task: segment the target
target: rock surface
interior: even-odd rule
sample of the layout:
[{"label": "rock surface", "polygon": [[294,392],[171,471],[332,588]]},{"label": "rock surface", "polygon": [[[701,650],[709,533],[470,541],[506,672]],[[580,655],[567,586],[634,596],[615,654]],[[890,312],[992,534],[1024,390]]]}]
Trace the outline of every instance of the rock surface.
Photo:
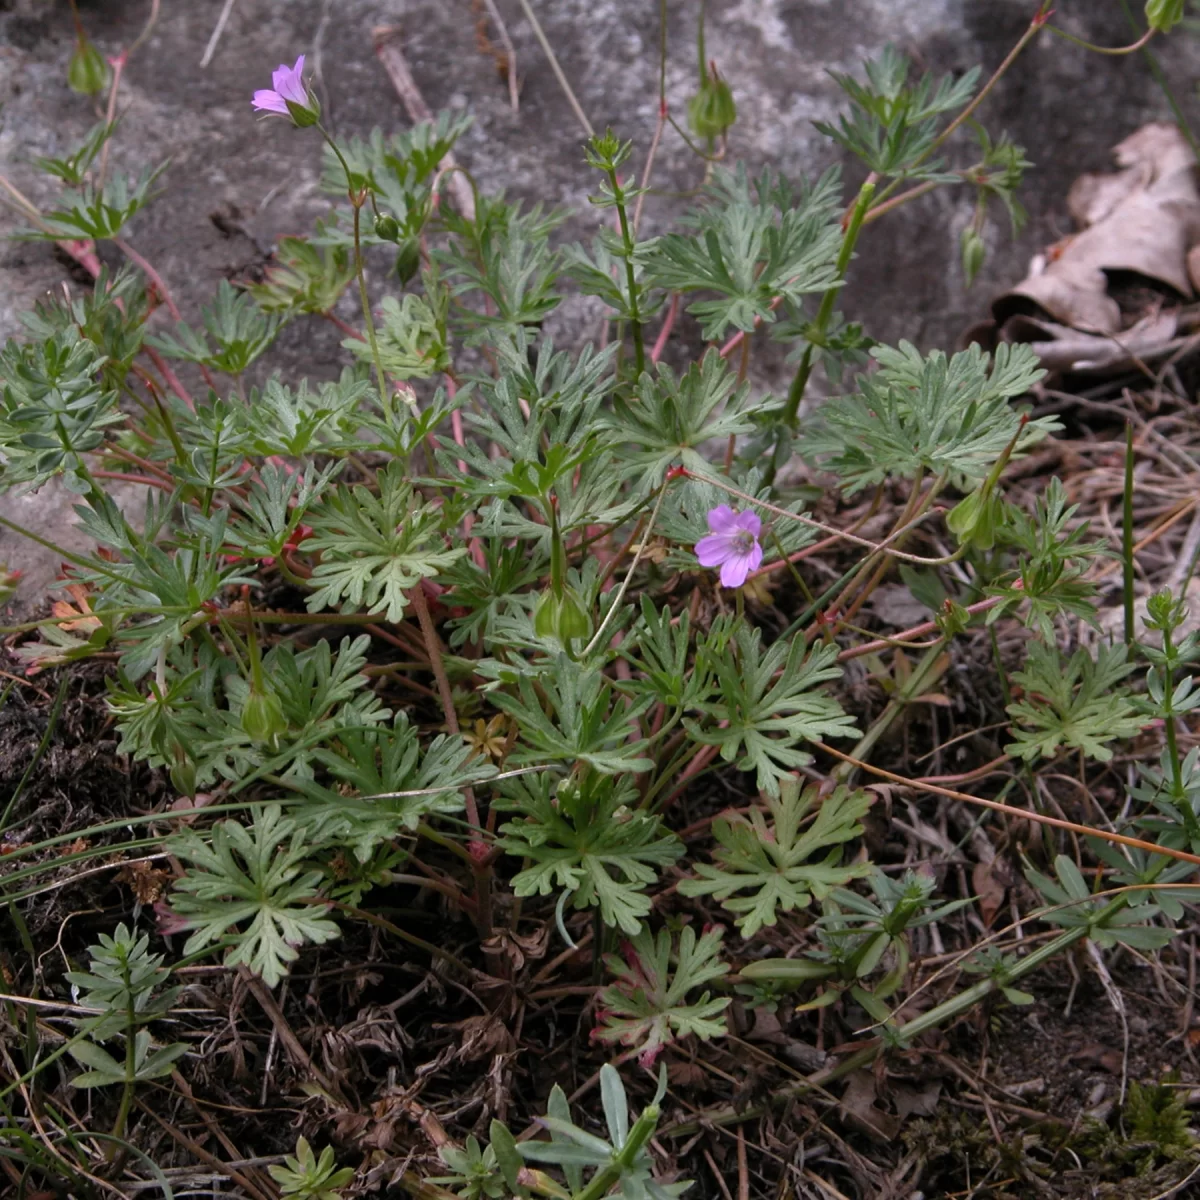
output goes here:
[{"label": "rock surface", "polygon": [[[307,232],[328,204],[318,189],[319,139],[279,121],[256,121],[248,100],[276,63],[307,51],[329,127],[337,136],[403,128],[408,118],[371,48],[374,25],[399,24],[412,70],[430,108],[466,111],[475,119],[458,152],[481,186],[572,209],[565,236],[589,236],[600,216],[585,201],[594,181],[582,160],[579,128],[516,0],[497,0],[515,45],[521,89],[519,113],[510,110],[506,86],[477,41],[478,0],[236,0],[209,67],[199,66],[222,4],[164,3],[158,23],[125,72],[112,166],[130,172],[171,159],[161,181],[165,194],[131,224],[128,239],[161,271],[185,315],[193,314],[219,282],[261,261],[279,234]],[[949,347],[994,291],[1022,277],[1029,255],[1070,230],[1065,197],[1076,174],[1108,167],[1110,147],[1144,123],[1170,114],[1143,57],[1103,58],[1043,35],[990,97],[981,114],[993,134],[1006,129],[1036,164],[1023,194],[1030,225],[1015,242],[1000,212],[988,222],[989,260],[973,292],[965,292],[957,259],[958,234],[973,212],[973,196],[950,188],[919,200],[867,229],[842,307],[878,338]],[[989,73],[1009,51],[1037,6],[1029,0],[710,0],[706,48],[734,89],[739,111],[729,150],[754,168],[769,164],[792,176],[817,172],[838,158],[811,123],[833,118],[843,105],[828,71],[852,72],[889,42],[938,75],[980,65]],[[68,7],[57,0],[10,0],[0,16],[0,169],[30,200],[43,205],[54,196],[53,181],[32,170],[30,158],[68,150],[97,118],[91,104],[64,86],[73,33]],[[587,116],[634,140],[639,165],[652,136],[658,109],[658,6],[648,0],[533,0]],[[72,276],[69,264],[48,244],[17,241],[0,246],[0,337],[19,331],[18,313]],[[293,323],[278,341],[271,365],[292,376],[334,374],[342,354],[336,329],[314,320]],[[668,129],[653,178],[665,193],[648,200],[644,232],[663,230],[689,202],[678,195],[700,181],[701,165]],[[681,121],[694,85],[695,4],[668,3],[667,96]],[[104,53],[113,54],[136,39],[150,9],[149,0],[79,0],[84,24]],[[1110,46],[1132,40],[1119,4],[1066,0],[1054,19],[1076,35]],[[1179,31],[1153,44],[1169,84],[1193,117],[1200,40]],[[61,494],[50,488],[34,499],[0,499],[0,511],[62,542],[66,520]],[[596,336],[592,309],[569,303],[555,322],[559,343]],[[30,594],[42,591],[57,567],[52,557],[25,554]],[[754,367],[760,384],[779,388],[785,379],[778,351],[766,351]],[[11,233],[19,222],[0,208],[0,233]],[[0,538],[0,559],[16,557],[7,531]],[[951,159],[971,162],[965,137]],[[855,185],[862,173],[850,163],[846,181]]]}]

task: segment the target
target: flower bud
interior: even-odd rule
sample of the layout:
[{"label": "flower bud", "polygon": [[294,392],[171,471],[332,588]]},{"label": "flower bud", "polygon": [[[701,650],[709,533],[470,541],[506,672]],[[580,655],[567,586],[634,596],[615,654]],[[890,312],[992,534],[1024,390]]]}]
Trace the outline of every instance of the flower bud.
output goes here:
[{"label": "flower bud", "polygon": [[699,90],[688,103],[689,121],[697,136],[706,139],[714,139],[724,134],[736,121],[736,105],[729,85],[718,76],[714,67],[706,76]]},{"label": "flower bud", "polygon": [[974,227],[970,226],[964,228],[960,237],[960,251],[962,268],[967,288],[970,287],[979,271],[983,265],[986,257],[986,249],[983,239]]},{"label": "flower bud", "polygon": [[279,697],[274,691],[252,685],[241,713],[242,730],[256,743],[274,746],[288,726]]},{"label": "flower bud", "polygon": [[1167,32],[1184,18],[1184,0],[1147,0],[1145,7],[1145,16],[1150,29],[1159,32]]},{"label": "flower bud", "polygon": [[400,228],[396,218],[388,214],[376,214],[374,221],[374,229],[376,236],[382,240],[395,243],[399,241],[400,235]]},{"label": "flower bud", "polygon": [[577,593],[571,587],[564,587],[561,596],[556,596],[553,589],[549,589],[539,601],[534,616],[534,630],[538,637],[555,637],[565,646],[573,639],[585,639],[591,631],[591,622]]},{"label": "flower bud", "polygon": [[401,283],[406,284],[416,275],[420,267],[420,255],[419,246],[416,240],[410,238],[401,244],[395,260],[395,270]]},{"label": "flower bud", "polygon": [[93,43],[85,37],[80,37],[69,62],[67,78],[69,87],[74,91],[86,95],[95,95],[104,90],[108,83],[109,69],[102,55]]},{"label": "flower bud", "polygon": [[191,797],[195,795],[197,784],[197,773],[195,763],[189,758],[179,758],[179,759],[171,765],[169,773],[172,784],[182,796]]},{"label": "flower bud", "polygon": [[997,529],[1003,524],[1003,506],[1001,497],[990,484],[985,483],[962,500],[946,515],[946,524],[957,536],[961,546],[971,546],[984,551],[993,549]]}]

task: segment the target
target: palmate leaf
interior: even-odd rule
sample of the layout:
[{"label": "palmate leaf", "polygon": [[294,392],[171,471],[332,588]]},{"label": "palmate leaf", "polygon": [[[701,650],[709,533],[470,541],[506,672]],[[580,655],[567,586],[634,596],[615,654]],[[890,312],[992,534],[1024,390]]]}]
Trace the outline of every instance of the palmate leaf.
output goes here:
[{"label": "palmate leaf", "polygon": [[932,76],[926,73],[913,85],[908,84],[910,61],[889,45],[880,56],[865,65],[866,83],[860,83],[848,75],[831,73],[834,80],[851,99],[851,113],[840,116],[837,125],[816,121],[816,129],[864,161],[874,173],[902,178],[914,178],[955,181],[957,176],[946,176],[938,160],[925,158],[932,151],[941,124],[940,117],[969,103],[981,74],[976,67],[956,79],[946,75],[934,89]]},{"label": "palmate leaf", "polygon": [[228,672],[222,681],[230,704],[226,712],[209,707],[206,735],[196,740],[196,753],[202,780],[212,771],[229,780],[238,780],[269,763],[273,774],[287,778],[290,783],[311,779],[319,746],[340,735],[343,729],[360,729],[382,725],[391,714],[371,688],[363,672],[370,640],[366,634],[356,638],[343,637],[335,654],[326,638],[299,652],[291,642],[281,641],[263,656],[263,672],[278,699],[285,725],[270,745],[255,741],[243,728],[242,713],[251,688],[242,676]]},{"label": "palmate leaf", "polygon": [[660,871],[685,853],[681,842],[664,828],[657,816],[631,809],[637,794],[628,783],[592,773],[576,788],[555,790],[548,774],[510,784],[505,804],[522,815],[501,827],[500,846],[511,856],[531,862],[514,877],[512,887],[518,897],[563,891],[576,909],[597,907],[605,924],[636,935],[651,906],[644,889],[657,882]]},{"label": "palmate leaf", "polygon": [[345,247],[319,248],[298,237],[284,237],[279,240],[273,263],[267,267],[264,280],[260,283],[241,283],[243,288],[264,312],[291,315],[298,313],[325,313],[331,311],[346,288],[355,278],[349,250]]},{"label": "palmate leaf", "polygon": [[859,394],[830,399],[821,409],[820,423],[808,436],[805,452],[838,474],[849,494],[892,477],[911,479],[923,470],[949,475],[956,484],[973,486],[982,481],[1005,448],[1020,434],[1016,448],[1018,453],[1060,426],[1053,418],[1038,418],[1021,425],[1021,416],[1009,404],[1045,375],[1033,350],[1025,344],[1001,344],[993,359],[976,345],[948,359],[940,350],[924,357],[910,344],[902,341],[899,348],[877,347],[871,352],[881,366],[876,375],[858,378]]},{"label": "palmate leaf", "polygon": [[587,763],[603,774],[647,771],[653,767],[653,762],[642,756],[646,745],[644,739],[629,740],[638,733],[636,720],[652,701],[647,696],[631,705],[617,694],[608,680],[595,668],[585,668],[561,652],[555,659],[553,672],[546,672],[540,682],[541,696],[527,676],[519,679],[517,696],[498,691],[492,692],[492,702],[516,721],[522,738],[511,760],[516,765],[554,761]]},{"label": "palmate leaf", "polygon": [[680,935],[676,953],[672,954],[672,936],[667,929],[660,930],[656,938],[647,928],[633,938],[621,955],[608,955],[604,960],[617,981],[602,991],[599,998],[602,1024],[594,1036],[604,1041],[616,1041],[639,1048],[642,1066],[651,1066],[661,1049],[675,1040],[692,1034],[705,1041],[728,1032],[723,1014],[730,1001],[728,997],[712,998],[707,990],[689,1004],[689,993],[728,973],[729,967],[718,957],[723,931],[712,927],[697,938],[694,928],[686,926]]},{"label": "palmate leaf", "polygon": [[440,538],[440,518],[436,507],[417,503],[399,460],[377,473],[378,495],[363,485],[336,487],[322,502],[310,510],[308,520],[314,531],[304,548],[323,552],[310,580],[317,590],[306,601],[310,613],[337,606],[342,612],[382,611],[387,621],[399,622],[408,604],[407,591],[442,570],[467,552],[464,546],[447,550]]},{"label": "palmate leaf", "polygon": [[1052,757],[1061,748],[1080,751],[1097,761],[1108,762],[1113,755],[1106,743],[1136,734],[1145,721],[1129,691],[1118,683],[1133,671],[1123,645],[1100,646],[1095,660],[1086,649],[1079,649],[1064,666],[1055,647],[1031,641],[1025,668],[1011,677],[1025,691],[1025,697],[1007,707],[1013,721],[1014,742],[1005,747],[1008,752],[1030,762],[1039,757]]},{"label": "palmate leaf", "polygon": [[456,299],[480,291],[492,301],[487,312],[472,311],[463,317],[467,345],[513,334],[519,325],[537,325],[561,303],[554,286],[560,269],[560,254],[549,247],[549,234],[564,220],[564,214],[544,212],[540,203],[525,211],[521,202],[509,203],[501,197],[479,196],[474,221],[452,211],[445,214],[445,221],[453,237],[451,245],[435,254]]},{"label": "palmate leaf", "polygon": [[[230,375],[239,375],[270,346],[282,326],[283,318],[276,314],[264,314],[249,293],[236,291],[227,280],[222,280],[212,303],[202,308],[202,319],[207,336],[194,330],[183,321],[177,324],[175,333],[148,337],[148,342],[169,357],[202,364]],[[208,340],[209,336],[217,345],[215,352]]]},{"label": "palmate leaf", "polygon": [[638,393],[628,398],[619,393],[614,399],[612,410],[600,417],[600,425],[623,444],[622,457],[631,476],[640,476],[644,492],[660,484],[668,467],[680,463],[693,471],[708,472],[710,465],[700,448],[707,442],[751,433],[755,427],[749,412],[750,385],[738,386],[733,372],[716,350],[710,350],[699,364],[693,364],[685,374],[678,376],[663,362],[657,365],[657,378],[643,374]]},{"label": "palmate leaf", "polygon": [[[443,287],[430,287],[426,298],[409,292],[400,300],[388,295],[382,300],[380,319],[375,342],[385,373],[397,379],[426,379],[450,367],[446,328],[448,293]],[[342,346],[363,363],[374,362],[374,351],[369,341],[353,336],[342,341]]]},{"label": "palmate leaf", "polygon": [[[469,744],[459,735],[438,735],[423,748],[417,729],[400,712],[390,728],[348,730],[340,735],[335,748],[327,744],[315,750],[315,757],[337,781],[337,790],[309,783],[304,789],[312,802],[301,807],[297,815],[316,840],[351,847],[361,863],[368,861],[381,842],[415,829],[420,819],[429,815],[461,812],[464,806],[463,789],[495,776],[496,768],[485,759],[479,759]],[[407,792],[426,793],[418,795],[388,795]]]},{"label": "palmate leaf", "polygon": [[785,181],[765,173],[751,185],[743,166],[735,172],[718,169],[711,190],[709,206],[686,219],[696,233],[664,235],[648,245],[643,253],[647,285],[680,292],[703,290],[718,293],[720,299],[699,301],[687,309],[701,320],[704,340],[718,340],[731,327],[750,332],[758,322],[773,323],[779,296],[794,302],[804,294],[821,291],[838,284],[836,261],[841,242],[839,178],[836,171],[827,172],[813,186],[803,185],[797,195]]},{"label": "palmate leaf", "polygon": [[733,640],[737,655],[706,647],[721,696],[698,707],[715,721],[727,722],[722,728],[705,728],[691,718],[683,721],[691,737],[704,744],[719,746],[725,762],[737,761],[738,770],[757,772],[757,786],[772,797],[780,795],[780,782],[788,773],[811,760],[809,755],[795,747],[798,741],[852,735],[858,730],[835,699],[812,690],[818,684],[842,676],[836,663],[839,649],[834,643],[818,646],[806,658],[803,637],[776,643],[763,651],[760,629],[738,625]]},{"label": "palmate leaf", "polygon": [[[807,907],[813,898],[823,900],[833,889],[870,872],[870,863],[839,866],[842,845],[863,832],[860,821],[872,802],[866,792],[839,787],[821,802],[819,788],[813,785],[801,791],[799,779],[790,775],[783,781],[779,798],[767,797],[770,826],[761,810],[716,819],[712,830],[720,846],[714,853],[715,864],[696,864],[699,878],[682,880],[678,890],[685,896],[714,895],[730,913],[738,914],[736,922],[744,937],[750,938],[765,925],[775,925],[778,912]],[[801,823],[812,814],[812,822],[801,832]]]},{"label": "palmate leaf", "polygon": [[20,236],[31,239],[48,240],[109,239],[118,237],[123,227],[150,199],[150,189],[168,163],[164,163],[152,171],[145,170],[135,179],[118,174],[111,177],[99,191],[91,184],[84,184],[77,190],[64,192],[60,198],[61,208],[43,213],[38,228],[22,231]]},{"label": "palmate leaf", "polygon": [[234,820],[220,821],[206,837],[190,829],[169,840],[170,850],[190,866],[172,894],[170,929],[192,931],[183,951],[186,955],[231,937],[233,943],[224,956],[226,965],[244,964],[272,988],[283,978],[303,943],[323,944],[340,933],[324,905],[314,902],[321,879],[320,871],[307,867],[310,851],[303,832],[292,819],[284,817],[278,804],[258,807],[249,828]]}]

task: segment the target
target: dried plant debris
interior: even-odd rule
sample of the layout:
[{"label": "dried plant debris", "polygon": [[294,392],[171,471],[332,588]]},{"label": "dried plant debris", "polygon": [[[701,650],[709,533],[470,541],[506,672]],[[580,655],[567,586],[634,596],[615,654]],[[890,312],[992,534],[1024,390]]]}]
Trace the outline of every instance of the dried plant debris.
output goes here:
[{"label": "dried plant debris", "polygon": [[1137,361],[1156,362],[1180,348],[1179,336],[1195,328],[1200,316],[1190,308],[1200,274],[1200,182],[1193,148],[1175,125],[1159,122],[1144,126],[1113,148],[1118,172],[1084,174],[1077,179],[1067,198],[1068,211],[1080,230],[1060,240],[1031,262],[1028,277],[992,301],[992,319],[972,327],[966,338],[993,347],[1002,342],[1031,343],[1045,368],[1058,373],[1108,373]]}]

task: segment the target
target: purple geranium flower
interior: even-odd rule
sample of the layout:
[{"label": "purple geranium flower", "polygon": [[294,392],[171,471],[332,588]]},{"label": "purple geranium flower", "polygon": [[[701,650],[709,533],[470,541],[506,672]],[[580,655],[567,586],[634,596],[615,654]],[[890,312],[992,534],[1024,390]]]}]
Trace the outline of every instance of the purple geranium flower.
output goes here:
[{"label": "purple geranium flower", "polygon": [[707,519],[711,534],[697,542],[695,551],[701,565],[705,567],[721,567],[720,579],[723,586],[732,588],[741,587],[750,573],[758,568],[762,561],[763,551],[757,539],[761,529],[760,517],[752,511],[736,513],[727,505],[720,505],[709,511]]},{"label": "purple geranium flower", "polygon": [[259,111],[279,114],[296,120],[295,107],[307,113],[313,113],[313,99],[302,78],[306,56],[300,55],[292,68],[282,63],[272,74],[273,89],[262,89],[255,92],[252,103],[254,108]]}]

